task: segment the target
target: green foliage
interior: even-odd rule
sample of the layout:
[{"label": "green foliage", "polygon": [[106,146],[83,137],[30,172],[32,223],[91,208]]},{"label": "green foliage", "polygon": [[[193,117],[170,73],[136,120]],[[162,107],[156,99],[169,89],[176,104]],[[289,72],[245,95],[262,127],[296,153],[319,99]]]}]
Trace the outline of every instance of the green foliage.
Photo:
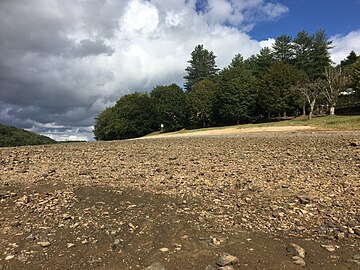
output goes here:
[{"label": "green foliage", "polygon": [[191,54],[191,59],[187,62],[191,65],[185,68],[186,73],[187,71],[187,75],[183,77],[186,81],[185,86],[188,91],[192,90],[193,85],[202,80],[207,79],[211,80],[215,78],[219,69],[216,66],[215,59],[216,57],[213,52],[208,50],[204,49],[203,45],[197,45]]},{"label": "green foliage", "polygon": [[187,93],[187,100],[189,113],[189,117],[190,125],[194,127],[200,127],[200,126],[204,127],[212,120],[213,112],[213,108],[215,97],[215,84],[210,80],[203,80],[196,83],[193,87],[191,91]]},{"label": "green foliage", "polygon": [[236,54],[232,60],[229,66],[229,68],[239,68],[244,67],[244,59],[242,55],[240,54]]},{"label": "green foliage", "polygon": [[278,113],[278,115],[285,112],[289,109],[293,109],[299,106],[296,101],[300,98],[298,92],[294,92],[292,87],[298,83],[302,76],[301,72],[291,65],[282,62],[278,62],[268,69],[267,73],[263,77],[261,90],[259,94],[259,100],[261,105],[267,113]]},{"label": "green foliage", "polygon": [[96,117],[96,121],[93,132],[96,140],[115,140],[117,137],[116,126],[120,125],[119,124],[116,117],[115,112],[115,108],[113,107],[109,107],[111,108],[107,108],[103,111]]},{"label": "green foliage", "polygon": [[247,120],[253,111],[256,101],[258,83],[256,77],[253,76],[249,70],[239,67],[225,69],[221,72],[216,93],[216,110],[222,120],[227,123],[239,123],[240,121]]},{"label": "green foliage", "polygon": [[45,136],[40,135],[35,133],[20,129],[14,127],[1,124],[0,125],[0,147],[18,146],[33,145],[53,144],[57,142]]},{"label": "green foliage", "polygon": [[291,36],[283,35],[282,35],[276,39],[274,44],[273,45],[273,50],[274,56],[276,60],[288,63],[290,63],[294,56],[293,46],[291,42],[292,42],[292,40]]},{"label": "green foliage", "polygon": [[274,56],[270,48],[266,47],[265,47],[260,50],[259,54],[255,55],[252,56],[244,61],[244,65],[246,69],[251,70],[252,74],[259,78],[261,78],[268,68],[272,66],[275,62]]},{"label": "green foliage", "polygon": [[360,102],[360,57],[353,65],[353,67],[351,77],[351,84],[355,92],[355,96]]},{"label": "green foliage", "polygon": [[184,127],[186,119],[187,114],[186,99],[185,94],[180,87],[175,84],[172,84],[168,86],[158,86],[151,91],[150,96],[153,100],[156,106],[159,118],[159,122],[164,125],[164,131],[175,131],[180,129]]},{"label": "green foliage", "polygon": [[311,52],[310,56],[311,62],[311,66],[309,71],[307,72],[311,80],[321,79],[325,79],[325,75],[324,72],[325,68],[329,67],[332,62],[330,58],[329,50],[333,47],[331,47],[332,41],[328,41],[326,35],[325,30],[320,30],[315,33],[313,39],[313,43]]},{"label": "green foliage", "polygon": [[311,66],[311,54],[313,43],[314,37],[310,35],[305,31],[303,30],[304,31],[300,31],[294,39],[293,42],[294,51],[295,55],[295,63],[296,67],[304,71],[309,77],[309,74]]},{"label": "green foliage", "polygon": [[345,58],[347,59],[342,60],[340,64],[343,67],[351,65],[355,63],[360,57],[360,56],[356,56],[358,55],[353,51],[351,51],[347,57]]},{"label": "green foliage", "polygon": [[105,109],[96,119],[96,122],[94,132],[96,140],[113,140],[133,138],[143,136],[158,129],[159,126],[156,108],[154,102],[148,95],[140,93],[136,93],[132,94],[126,95],[119,99],[114,107]]}]

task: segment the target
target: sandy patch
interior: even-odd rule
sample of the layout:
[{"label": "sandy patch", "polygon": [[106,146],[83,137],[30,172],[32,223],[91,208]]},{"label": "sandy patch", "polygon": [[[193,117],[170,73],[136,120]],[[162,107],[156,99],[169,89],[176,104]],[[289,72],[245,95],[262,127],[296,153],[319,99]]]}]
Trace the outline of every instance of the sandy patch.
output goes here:
[{"label": "sandy patch", "polygon": [[317,128],[309,126],[280,126],[276,127],[264,127],[242,128],[236,128],[212,129],[197,131],[191,131],[183,133],[167,133],[154,135],[141,138],[142,139],[162,138],[175,137],[184,137],[207,136],[233,135],[252,133],[278,132],[294,132],[299,131],[316,130]]}]

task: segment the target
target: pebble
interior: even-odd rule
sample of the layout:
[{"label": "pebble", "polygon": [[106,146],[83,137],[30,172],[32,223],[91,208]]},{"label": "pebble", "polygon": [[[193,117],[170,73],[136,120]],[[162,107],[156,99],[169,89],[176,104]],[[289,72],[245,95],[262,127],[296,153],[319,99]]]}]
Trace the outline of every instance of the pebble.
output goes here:
[{"label": "pebble", "polygon": [[167,252],[170,250],[168,248],[164,247],[162,248],[160,248],[159,251],[163,252]]},{"label": "pebble", "polygon": [[286,249],[290,254],[297,257],[304,258],[305,256],[305,249],[304,249],[300,246],[296,244],[292,243],[290,243],[290,244]]},{"label": "pebble", "polygon": [[300,266],[304,267],[306,264],[303,258],[296,256],[295,256],[291,259],[293,259],[293,263]]},{"label": "pebble", "polygon": [[7,255],[5,258],[5,260],[10,260],[14,258],[16,256],[12,255]]},{"label": "pebble", "polygon": [[339,240],[341,240],[345,238],[345,233],[343,232],[339,232],[336,234],[336,238]]},{"label": "pebble", "polygon": [[73,243],[67,243],[67,247],[70,248],[75,246],[75,244]]},{"label": "pebble", "polygon": [[37,242],[37,244],[43,247],[47,247],[51,245],[51,243],[47,241],[40,241],[42,242]]},{"label": "pebble", "polygon": [[218,267],[217,270],[234,270],[234,267],[230,265],[226,265],[228,266]]},{"label": "pebble", "polygon": [[234,265],[237,264],[238,260],[239,259],[235,256],[231,255],[227,253],[223,253],[223,254],[219,256],[216,262],[217,265],[220,266]]},{"label": "pebble", "polygon": [[322,247],[327,250],[327,251],[332,252],[336,250],[335,247],[336,246],[330,245],[321,245],[321,247]]},{"label": "pebble", "polygon": [[37,238],[32,234],[30,234],[30,235],[25,238],[25,239],[29,241],[34,240]]},{"label": "pebble", "polygon": [[144,269],[145,270],[166,270],[164,266],[160,263],[153,263],[153,264]]}]

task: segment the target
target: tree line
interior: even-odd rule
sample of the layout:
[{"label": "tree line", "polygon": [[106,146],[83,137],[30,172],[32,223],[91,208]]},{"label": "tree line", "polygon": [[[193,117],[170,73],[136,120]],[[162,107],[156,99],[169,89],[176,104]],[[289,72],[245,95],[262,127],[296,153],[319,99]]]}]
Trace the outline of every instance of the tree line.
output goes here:
[{"label": "tree line", "polygon": [[307,114],[310,120],[317,104],[325,104],[329,114],[334,114],[338,100],[339,94],[348,94],[359,106],[360,96],[360,58],[353,50],[338,66],[332,66],[329,51],[332,47],[332,42],[328,40],[324,30],[320,30],[311,35],[305,31],[300,31],[295,38],[286,35],[278,36],[271,48],[267,47],[262,48],[259,53],[246,59],[240,54],[235,55],[230,64],[221,70],[217,67],[215,54],[198,44],[192,52],[186,70],[184,89],[175,84],[155,87],[149,94],[138,92],[121,97],[113,107],[107,108],[96,117],[94,132],[96,140],[112,140],[139,137],[160,129],[165,132],[175,131],[184,128],[194,128],[221,125],[244,123],[265,117]]}]

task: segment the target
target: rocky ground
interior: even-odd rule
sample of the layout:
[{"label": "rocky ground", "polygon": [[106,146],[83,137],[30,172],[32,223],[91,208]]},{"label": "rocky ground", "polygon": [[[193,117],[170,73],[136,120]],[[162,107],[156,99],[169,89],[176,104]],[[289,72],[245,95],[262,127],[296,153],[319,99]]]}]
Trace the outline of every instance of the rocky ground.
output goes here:
[{"label": "rocky ground", "polygon": [[144,269],[148,270],[203,269],[360,269],[360,132],[299,132],[267,133],[205,137],[191,137],[88,143],[74,143],[46,146],[7,148],[0,148],[0,269]]}]

